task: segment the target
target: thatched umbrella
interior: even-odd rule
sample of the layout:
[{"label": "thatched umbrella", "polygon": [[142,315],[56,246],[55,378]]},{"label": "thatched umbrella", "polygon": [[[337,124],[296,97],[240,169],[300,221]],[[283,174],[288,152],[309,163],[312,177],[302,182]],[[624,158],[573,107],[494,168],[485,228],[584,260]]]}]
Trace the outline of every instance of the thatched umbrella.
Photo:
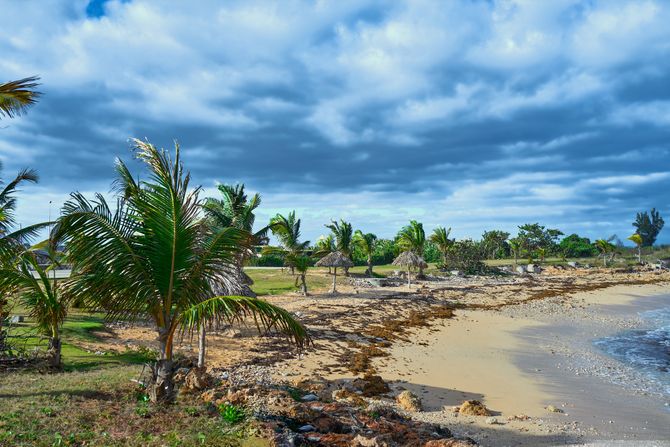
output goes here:
[{"label": "thatched umbrella", "polygon": [[333,280],[333,284],[331,293],[336,293],[336,287],[337,267],[351,267],[354,265],[350,258],[339,251],[335,251],[330,253],[314,264],[318,267],[334,267]]},{"label": "thatched umbrella", "polygon": [[403,266],[407,267],[408,273],[408,287],[412,286],[411,285],[411,279],[410,270],[413,268],[420,268],[418,267],[426,268],[427,266],[426,262],[418,255],[411,251],[405,251],[400,254],[391,264],[398,266]]}]

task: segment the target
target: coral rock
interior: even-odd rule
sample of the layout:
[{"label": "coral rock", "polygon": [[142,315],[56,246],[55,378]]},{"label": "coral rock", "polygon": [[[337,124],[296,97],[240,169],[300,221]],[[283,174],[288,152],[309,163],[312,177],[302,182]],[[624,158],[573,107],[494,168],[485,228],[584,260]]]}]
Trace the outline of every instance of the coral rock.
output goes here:
[{"label": "coral rock", "polygon": [[422,404],[420,399],[415,395],[409,391],[405,390],[396,397],[396,401],[401,409],[408,411],[415,412],[422,411]]}]

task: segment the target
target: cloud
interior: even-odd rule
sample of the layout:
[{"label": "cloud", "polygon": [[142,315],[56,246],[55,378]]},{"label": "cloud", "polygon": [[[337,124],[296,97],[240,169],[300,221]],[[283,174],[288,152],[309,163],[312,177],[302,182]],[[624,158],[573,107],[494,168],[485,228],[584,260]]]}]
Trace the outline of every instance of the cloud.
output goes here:
[{"label": "cloud", "polygon": [[43,98],[26,116],[0,122],[0,155],[6,176],[27,165],[40,170],[41,186],[28,188],[21,197],[19,216],[28,223],[40,218],[47,192],[58,202],[72,190],[108,192],[115,157],[131,160],[128,137],[141,137],[168,148],[176,138],[197,184],[243,181],[265,195],[264,216],[296,208],[303,215],[310,240],[323,233],[322,223],[333,217],[350,217],[356,225],[389,236],[410,217],[423,219],[426,225],[453,225],[457,234],[473,237],[497,224],[513,230],[518,223],[535,220],[600,237],[600,231],[625,233],[635,211],[654,206],[668,214],[666,167],[670,167],[670,5],[665,1],[590,0],[530,1],[522,0],[402,1],[389,3],[376,0],[325,2],[214,1],[98,0],[23,2],[0,0],[4,20],[0,35],[0,71],[7,80],[41,74]]}]

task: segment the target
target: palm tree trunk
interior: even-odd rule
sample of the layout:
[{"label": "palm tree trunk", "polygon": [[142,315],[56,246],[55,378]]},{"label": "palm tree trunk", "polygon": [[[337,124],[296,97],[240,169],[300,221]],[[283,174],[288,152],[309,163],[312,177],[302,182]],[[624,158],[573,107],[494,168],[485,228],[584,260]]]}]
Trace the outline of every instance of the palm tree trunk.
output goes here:
[{"label": "palm tree trunk", "polygon": [[336,285],[337,271],[337,267],[334,268],[333,280],[332,289],[331,293],[336,293]]},{"label": "palm tree trunk", "polygon": [[56,334],[49,339],[47,355],[47,360],[49,367],[56,368],[61,367],[61,341],[58,336],[58,334]]},{"label": "palm tree trunk", "polygon": [[304,296],[308,296],[307,286],[306,283],[306,279],[305,275],[301,275],[302,283],[302,291]]},{"label": "palm tree trunk", "polygon": [[159,328],[160,359],[151,367],[152,374],[150,382],[147,387],[150,400],[154,403],[171,403],[174,399],[174,365],[172,359],[172,346],[169,338],[170,336],[168,328]]},{"label": "palm tree trunk", "polygon": [[198,368],[202,368],[205,366],[206,348],[206,331],[205,326],[206,325],[202,324],[199,331],[198,352],[198,362],[197,364]]}]

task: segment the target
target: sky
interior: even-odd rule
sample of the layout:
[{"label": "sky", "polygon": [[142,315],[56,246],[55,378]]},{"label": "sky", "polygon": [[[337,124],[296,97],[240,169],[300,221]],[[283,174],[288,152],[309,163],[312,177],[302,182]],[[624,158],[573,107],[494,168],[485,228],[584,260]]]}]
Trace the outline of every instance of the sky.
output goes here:
[{"label": "sky", "polygon": [[[0,156],[5,180],[25,166],[39,170],[40,184],[23,187],[17,216],[25,226],[54,216],[72,191],[109,193],[117,156],[142,172],[132,157],[129,139],[136,136],[168,149],[178,140],[187,169],[207,196],[216,195],[216,184],[241,182],[264,197],[257,221],[294,210],[303,221],[303,237],[312,241],[328,231],[322,226],[332,219],[347,219],[358,229],[390,238],[412,218],[422,222],[427,231],[439,225],[452,228],[452,236],[478,238],[484,230],[502,229],[515,234],[517,226],[530,221],[593,238],[631,235],[635,212],[655,207],[668,217],[670,205],[670,2],[602,0],[307,1],[55,0],[0,0],[3,22],[0,33],[0,82],[36,75],[41,76],[41,101],[20,118],[0,121]],[[662,232],[658,242],[670,243],[670,227]]]}]

